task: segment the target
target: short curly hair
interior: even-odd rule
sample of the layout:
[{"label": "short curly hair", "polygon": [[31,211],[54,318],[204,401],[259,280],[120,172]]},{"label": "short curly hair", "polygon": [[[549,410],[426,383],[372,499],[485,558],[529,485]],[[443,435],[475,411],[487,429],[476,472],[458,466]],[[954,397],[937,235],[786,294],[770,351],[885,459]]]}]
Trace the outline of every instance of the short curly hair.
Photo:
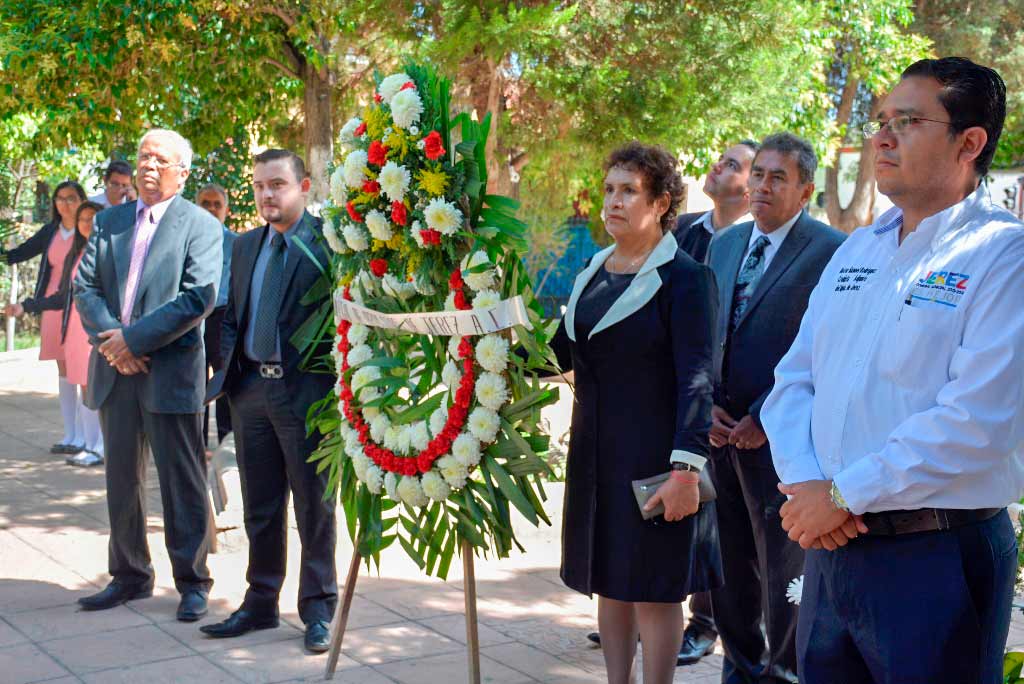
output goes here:
[{"label": "short curly hair", "polygon": [[612,167],[619,167],[640,173],[644,179],[644,184],[650,201],[668,192],[670,199],[669,207],[660,219],[663,235],[672,229],[679,208],[685,196],[685,188],[676,157],[659,145],[646,145],[635,140],[615,149],[607,158],[603,167],[606,174]]}]

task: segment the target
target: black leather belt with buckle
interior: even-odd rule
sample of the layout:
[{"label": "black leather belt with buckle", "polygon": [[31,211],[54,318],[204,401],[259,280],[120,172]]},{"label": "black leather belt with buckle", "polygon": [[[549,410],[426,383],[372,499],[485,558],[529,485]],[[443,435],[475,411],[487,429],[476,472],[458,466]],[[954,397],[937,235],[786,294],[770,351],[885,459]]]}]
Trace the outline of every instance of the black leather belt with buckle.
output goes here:
[{"label": "black leather belt with buckle", "polygon": [[267,363],[257,362],[246,359],[241,362],[242,370],[256,372],[264,379],[283,379],[283,366],[279,363]]},{"label": "black leather belt with buckle", "polygon": [[925,508],[913,510],[880,512],[864,514],[863,519],[869,530],[868,534],[875,536],[891,536],[914,533],[947,530],[990,519],[1005,509],[1001,508],[971,509],[945,509]]}]

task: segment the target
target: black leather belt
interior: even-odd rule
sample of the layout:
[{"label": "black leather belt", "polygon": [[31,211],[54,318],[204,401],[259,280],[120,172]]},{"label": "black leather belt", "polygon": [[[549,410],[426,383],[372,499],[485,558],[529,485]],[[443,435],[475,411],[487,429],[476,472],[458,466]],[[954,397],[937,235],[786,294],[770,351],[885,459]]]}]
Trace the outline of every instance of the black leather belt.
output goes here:
[{"label": "black leather belt", "polygon": [[265,363],[252,361],[246,358],[242,358],[239,362],[243,372],[251,372],[258,373],[263,379],[283,379],[283,366],[279,363]]},{"label": "black leather belt", "polygon": [[869,531],[868,535],[879,536],[891,536],[923,532],[947,530],[990,519],[1005,509],[1001,508],[971,509],[945,509],[926,508],[913,510],[864,513],[863,520]]}]

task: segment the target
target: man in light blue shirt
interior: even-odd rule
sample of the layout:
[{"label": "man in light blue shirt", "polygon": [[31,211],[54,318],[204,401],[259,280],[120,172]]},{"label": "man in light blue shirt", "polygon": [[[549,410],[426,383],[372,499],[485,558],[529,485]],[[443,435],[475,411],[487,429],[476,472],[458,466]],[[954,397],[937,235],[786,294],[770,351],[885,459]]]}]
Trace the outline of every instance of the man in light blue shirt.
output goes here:
[{"label": "man in light blue shirt", "polygon": [[911,64],[863,132],[873,143],[878,187],[896,206],[869,227],[858,230],[836,252],[812,294],[796,340],[775,371],[775,386],[760,412],[787,501],[781,508],[784,529],[807,550],[797,635],[799,680],[802,684],[935,682],[995,684],[1001,681],[1017,561],[1016,537],[1005,506],[1021,497],[1024,473],[1019,455],[1024,444],[1024,312],[1018,303],[1024,284],[1024,225],[992,202],[984,183],[1005,119],[1005,87],[997,72],[962,58],[944,58]]}]

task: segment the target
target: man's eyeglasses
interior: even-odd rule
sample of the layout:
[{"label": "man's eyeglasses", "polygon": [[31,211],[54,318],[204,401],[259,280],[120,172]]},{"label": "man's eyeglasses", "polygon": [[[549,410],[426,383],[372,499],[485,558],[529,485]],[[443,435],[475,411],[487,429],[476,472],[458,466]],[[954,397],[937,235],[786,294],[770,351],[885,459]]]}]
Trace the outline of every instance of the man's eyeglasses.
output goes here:
[{"label": "man's eyeglasses", "polygon": [[179,161],[175,163],[154,155],[144,154],[138,155],[137,163],[139,167],[145,166],[151,163],[157,170],[162,171],[168,168],[175,167],[179,167],[184,168],[184,164]]},{"label": "man's eyeglasses", "polygon": [[950,122],[909,115],[902,115],[892,117],[886,121],[870,121],[864,124],[861,129],[862,134],[865,139],[871,139],[885,128],[888,127],[891,132],[896,135],[902,134],[910,125],[925,121],[939,123],[947,125],[952,125]]}]

